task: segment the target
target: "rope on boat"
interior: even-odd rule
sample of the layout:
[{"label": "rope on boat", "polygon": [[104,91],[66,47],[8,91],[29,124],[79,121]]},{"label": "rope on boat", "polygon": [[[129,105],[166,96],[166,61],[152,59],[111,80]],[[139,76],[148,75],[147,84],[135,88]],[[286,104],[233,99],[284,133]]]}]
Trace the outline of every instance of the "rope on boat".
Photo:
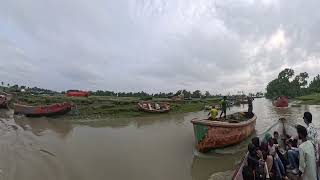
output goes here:
[{"label": "rope on boat", "polygon": [[54,157],[56,157],[54,154],[46,150],[42,149],[38,150],[45,153],[46,153]]}]

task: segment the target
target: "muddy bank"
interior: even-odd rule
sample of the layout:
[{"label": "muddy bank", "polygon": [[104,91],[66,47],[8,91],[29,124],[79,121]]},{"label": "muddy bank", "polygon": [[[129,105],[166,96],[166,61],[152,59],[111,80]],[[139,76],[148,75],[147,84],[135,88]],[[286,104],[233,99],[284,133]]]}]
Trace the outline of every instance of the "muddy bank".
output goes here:
[{"label": "muddy bank", "polygon": [[[54,103],[68,102],[72,103],[76,105],[77,109],[67,115],[69,119],[77,120],[77,119],[108,118],[142,117],[149,116],[155,116],[152,114],[140,111],[137,108],[137,103],[140,101],[139,98],[123,97],[113,97],[101,96],[79,97],[53,96],[42,96],[22,95],[18,95],[14,98],[14,102],[31,105],[44,105]],[[218,104],[219,99],[197,99],[185,101],[173,101],[170,99],[161,98],[157,98],[152,101],[159,102],[169,102],[171,106],[171,110],[168,114],[182,113],[199,111],[203,109],[206,105]]]}]

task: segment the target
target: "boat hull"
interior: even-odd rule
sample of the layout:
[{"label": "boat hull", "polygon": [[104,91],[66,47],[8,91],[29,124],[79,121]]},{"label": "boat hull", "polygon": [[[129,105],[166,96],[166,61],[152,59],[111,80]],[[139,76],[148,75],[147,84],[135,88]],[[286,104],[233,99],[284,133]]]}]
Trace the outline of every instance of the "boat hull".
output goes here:
[{"label": "boat hull", "polygon": [[242,159],[240,164],[235,171],[233,175],[232,180],[243,180],[242,172],[243,168],[247,165],[247,161],[248,153],[246,153],[246,154]]},{"label": "boat hull", "polygon": [[277,100],[273,101],[273,105],[276,107],[288,107],[289,103],[288,102],[288,98],[286,97],[279,97]]},{"label": "boat hull", "polygon": [[63,115],[67,113],[72,110],[72,105],[69,103],[56,103],[58,104],[54,104],[45,106],[28,106],[17,104],[14,105],[14,114],[18,114],[27,116],[28,117],[37,117],[48,116],[46,117],[54,116]]},{"label": "boat hull", "polygon": [[[196,142],[196,149],[200,152],[206,152],[212,149],[224,147],[240,143],[252,134],[255,130],[255,126],[257,117],[254,115],[252,118],[242,122],[235,123],[204,120],[194,119],[191,122],[193,123],[194,131]],[[232,121],[232,119],[229,120]]]}]

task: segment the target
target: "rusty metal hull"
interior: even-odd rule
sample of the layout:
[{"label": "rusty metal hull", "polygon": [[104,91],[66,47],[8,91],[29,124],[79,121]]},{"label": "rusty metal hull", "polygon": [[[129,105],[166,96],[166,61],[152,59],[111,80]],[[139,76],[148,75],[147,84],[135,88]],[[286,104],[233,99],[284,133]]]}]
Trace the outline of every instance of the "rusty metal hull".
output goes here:
[{"label": "rusty metal hull", "polygon": [[14,104],[14,114],[18,114],[25,115],[29,117],[53,116],[59,115],[63,115],[67,113],[72,109],[72,105],[69,103],[58,103],[54,104],[41,106],[29,106],[18,104]]},{"label": "rusty metal hull", "polygon": [[228,122],[224,122],[205,120],[194,119],[191,121],[193,124],[196,141],[196,149],[200,152],[206,152],[210,150],[215,148],[219,148],[239,143],[244,140],[251,135],[254,131],[257,118],[255,114],[251,119],[247,119],[241,122],[234,123],[232,119],[229,119]]}]

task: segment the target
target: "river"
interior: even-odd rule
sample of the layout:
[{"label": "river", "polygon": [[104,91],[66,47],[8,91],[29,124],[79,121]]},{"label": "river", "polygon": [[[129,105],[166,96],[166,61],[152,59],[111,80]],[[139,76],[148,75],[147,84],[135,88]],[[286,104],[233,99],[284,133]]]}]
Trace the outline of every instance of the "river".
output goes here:
[{"label": "river", "polygon": [[[140,180],[144,179],[153,180],[201,180],[216,179],[228,179],[245,152],[248,140],[238,145],[218,150],[207,155],[197,153],[194,149],[194,143],[193,128],[190,120],[195,117],[206,117],[207,112],[200,112],[181,114],[165,114],[151,117],[119,119],[89,120],[75,123],[63,118],[39,118],[33,119],[22,117],[13,117],[10,111],[0,111],[0,179],[11,180],[25,179],[40,180],[46,179],[51,180],[103,180],[107,179],[118,180]],[[320,106],[311,106],[303,105],[299,107],[291,107],[284,109],[274,108],[269,100],[263,99],[254,99],[254,111],[257,115],[256,134],[261,134],[276,122],[281,117],[287,118],[290,123],[294,124],[298,123],[303,124],[302,116],[305,111],[313,112],[315,125],[320,127]],[[246,110],[246,106],[231,108],[231,112]]]}]

